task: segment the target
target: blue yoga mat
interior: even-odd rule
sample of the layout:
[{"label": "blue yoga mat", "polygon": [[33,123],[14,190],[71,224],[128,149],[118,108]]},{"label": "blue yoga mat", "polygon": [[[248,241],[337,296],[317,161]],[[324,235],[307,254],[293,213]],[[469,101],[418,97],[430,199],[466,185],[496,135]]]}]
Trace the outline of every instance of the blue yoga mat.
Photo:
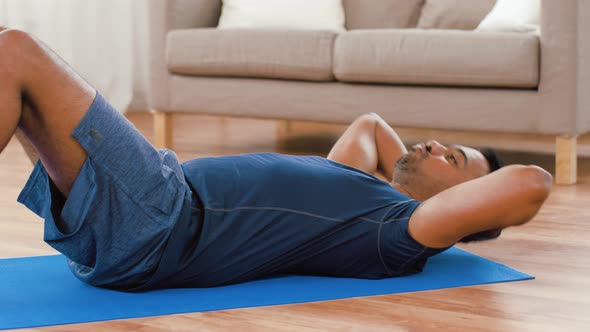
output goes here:
[{"label": "blue yoga mat", "polygon": [[454,247],[430,259],[423,272],[412,276],[379,280],[368,280],[299,276],[286,276],[221,287],[200,289],[177,289],[161,290],[142,293],[125,293],[95,288],[78,281],[67,268],[65,257],[60,255],[6,259],[0,259],[0,329],[33,327],[183,313],[297,303],[438,289],[531,279],[532,276]]}]

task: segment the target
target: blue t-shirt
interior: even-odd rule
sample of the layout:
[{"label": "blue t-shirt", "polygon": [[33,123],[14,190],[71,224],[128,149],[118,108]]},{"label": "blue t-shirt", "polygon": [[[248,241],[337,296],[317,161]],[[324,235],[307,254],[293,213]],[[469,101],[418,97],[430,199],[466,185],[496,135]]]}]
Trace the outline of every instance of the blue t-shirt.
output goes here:
[{"label": "blue t-shirt", "polygon": [[410,211],[393,210],[388,207],[403,201],[412,201],[414,206],[419,203],[400,193],[387,183],[363,171],[317,156],[297,156],[272,153],[257,153],[244,155],[196,159],[182,164],[187,181],[196,191],[205,207],[217,209],[233,209],[239,207],[273,207],[304,212],[336,219],[345,220],[362,216],[373,219],[384,219]]},{"label": "blue t-shirt", "polygon": [[[406,222],[420,203],[394,189],[391,185],[363,171],[316,156],[296,156],[271,153],[258,153],[244,155],[203,158],[185,162],[182,166],[186,181],[198,203],[193,203],[191,221],[180,220],[168,243],[187,243],[192,241],[194,245],[169,245],[164,254],[157,279],[166,279],[165,286],[209,286],[238,282],[279,273],[296,273],[368,278],[380,278],[402,274],[397,268],[408,260],[398,262],[388,249],[389,243],[378,243],[385,236],[398,236],[392,232],[407,232],[407,226],[400,231],[382,227],[401,220]],[[198,230],[194,227],[195,217],[199,224]],[[414,258],[415,253],[406,253]]]}]

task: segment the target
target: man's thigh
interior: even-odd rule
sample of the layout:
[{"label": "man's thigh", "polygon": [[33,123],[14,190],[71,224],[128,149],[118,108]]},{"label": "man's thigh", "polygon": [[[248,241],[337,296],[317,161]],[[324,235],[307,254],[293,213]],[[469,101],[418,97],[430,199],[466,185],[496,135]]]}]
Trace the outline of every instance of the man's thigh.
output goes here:
[{"label": "man's thigh", "polygon": [[67,195],[87,155],[83,148],[71,136],[72,132],[83,117],[94,99],[97,92],[52,51],[39,40],[23,32],[12,30],[8,30],[0,33],[0,38],[8,38],[13,52],[20,55],[15,63],[17,67],[23,99],[23,106],[19,126],[31,141],[40,154],[40,158],[48,173],[61,192]]}]

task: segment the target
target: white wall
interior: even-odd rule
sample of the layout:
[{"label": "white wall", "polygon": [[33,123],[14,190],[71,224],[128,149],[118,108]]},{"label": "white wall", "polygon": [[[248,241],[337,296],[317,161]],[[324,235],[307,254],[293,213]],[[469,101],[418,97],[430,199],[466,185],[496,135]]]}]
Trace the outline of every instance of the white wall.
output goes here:
[{"label": "white wall", "polygon": [[138,109],[147,109],[146,95],[147,91],[147,26],[147,0],[0,0],[0,25],[24,30],[37,36],[52,48],[86,79],[120,111],[125,111],[129,108]]}]

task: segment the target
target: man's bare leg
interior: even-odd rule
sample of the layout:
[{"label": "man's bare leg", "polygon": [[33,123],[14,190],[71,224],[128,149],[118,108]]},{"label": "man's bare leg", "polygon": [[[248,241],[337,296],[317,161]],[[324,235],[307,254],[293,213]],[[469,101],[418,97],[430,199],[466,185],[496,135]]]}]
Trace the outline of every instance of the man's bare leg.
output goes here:
[{"label": "man's bare leg", "polygon": [[15,133],[15,136],[20,143],[32,164],[35,165],[36,163],[39,159],[39,154],[38,152],[27,137],[22,130],[18,129],[17,129]]},{"label": "man's bare leg", "polygon": [[0,28],[0,152],[4,149],[17,128],[21,129],[39,153],[41,160],[49,175],[59,190],[67,196],[87,156],[86,152],[71,135],[93,101],[96,93],[94,89],[74,72],[68,65],[38,40],[23,32],[15,30],[7,30]]}]

